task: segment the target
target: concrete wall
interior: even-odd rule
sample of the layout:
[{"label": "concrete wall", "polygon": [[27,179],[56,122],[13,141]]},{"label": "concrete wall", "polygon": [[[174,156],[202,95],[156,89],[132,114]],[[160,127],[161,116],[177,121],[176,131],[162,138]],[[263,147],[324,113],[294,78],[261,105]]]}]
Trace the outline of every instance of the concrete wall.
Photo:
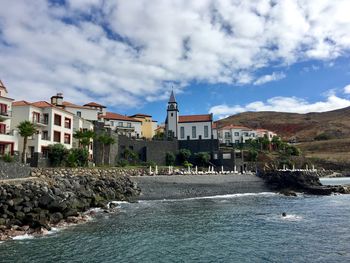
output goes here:
[{"label": "concrete wall", "polygon": [[22,164],[18,162],[13,162],[9,163],[5,162],[2,160],[0,160],[0,179],[7,179],[22,178],[29,177],[31,171],[29,166],[27,165]]}]

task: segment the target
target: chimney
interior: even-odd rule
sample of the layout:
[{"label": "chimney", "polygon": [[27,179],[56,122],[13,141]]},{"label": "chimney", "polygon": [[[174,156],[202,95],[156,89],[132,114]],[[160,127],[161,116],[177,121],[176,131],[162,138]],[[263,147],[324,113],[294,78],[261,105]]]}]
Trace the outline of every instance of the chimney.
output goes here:
[{"label": "chimney", "polygon": [[56,96],[52,96],[51,99],[51,104],[52,104],[58,107],[62,107],[63,109],[63,93],[57,93]]}]

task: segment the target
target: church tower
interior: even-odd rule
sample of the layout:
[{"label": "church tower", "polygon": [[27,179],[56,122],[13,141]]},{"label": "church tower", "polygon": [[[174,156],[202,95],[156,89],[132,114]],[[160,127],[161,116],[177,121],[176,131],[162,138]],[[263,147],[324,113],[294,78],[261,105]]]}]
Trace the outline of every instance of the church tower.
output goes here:
[{"label": "church tower", "polygon": [[178,137],[178,114],[179,112],[177,103],[175,97],[174,93],[172,90],[168,103],[167,111],[166,128],[166,135],[167,137],[176,138]]}]

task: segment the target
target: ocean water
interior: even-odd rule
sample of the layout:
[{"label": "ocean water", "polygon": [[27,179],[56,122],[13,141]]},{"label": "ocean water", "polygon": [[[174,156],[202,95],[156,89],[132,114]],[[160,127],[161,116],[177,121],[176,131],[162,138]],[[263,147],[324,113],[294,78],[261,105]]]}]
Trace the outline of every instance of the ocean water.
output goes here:
[{"label": "ocean water", "polygon": [[342,185],[349,184],[350,186],[350,177],[340,177],[336,178],[320,178],[321,183],[324,185]]},{"label": "ocean water", "polygon": [[[14,240],[0,244],[0,262],[197,262],[350,262],[350,195],[287,197],[270,193],[245,194],[206,198],[196,198],[181,200],[155,201],[146,201],[132,204],[122,203],[120,212],[113,214],[99,214],[92,222],[57,231],[45,237],[39,238]],[[281,216],[282,212],[287,212],[286,218]]]}]

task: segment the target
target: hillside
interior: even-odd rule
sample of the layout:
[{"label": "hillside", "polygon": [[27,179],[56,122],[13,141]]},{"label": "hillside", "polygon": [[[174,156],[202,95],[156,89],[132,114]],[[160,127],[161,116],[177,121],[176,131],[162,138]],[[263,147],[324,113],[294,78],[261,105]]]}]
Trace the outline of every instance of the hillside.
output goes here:
[{"label": "hillside", "polygon": [[252,128],[263,128],[271,130],[280,135],[283,139],[288,140],[295,138],[298,142],[313,141],[316,136],[324,133],[333,139],[339,139],[350,138],[350,107],[327,112],[317,113],[298,114],[296,113],[270,112],[247,112],[234,115],[218,121],[218,126],[221,127],[229,124],[242,125]]},{"label": "hillside", "polygon": [[[350,107],[327,112],[302,114],[293,113],[271,112],[247,112],[231,116],[222,120],[218,121],[218,126],[221,127],[229,124],[242,125],[252,128],[263,128],[271,130],[275,132],[285,140],[291,140],[295,139],[297,147],[301,150],[306,157],[311,158],[318,167],[322,167],[328,169],[346,171],[350,171]],[[326,134],[329,138],[328,140],[316,141],[315,137],[321,134]]]}]

